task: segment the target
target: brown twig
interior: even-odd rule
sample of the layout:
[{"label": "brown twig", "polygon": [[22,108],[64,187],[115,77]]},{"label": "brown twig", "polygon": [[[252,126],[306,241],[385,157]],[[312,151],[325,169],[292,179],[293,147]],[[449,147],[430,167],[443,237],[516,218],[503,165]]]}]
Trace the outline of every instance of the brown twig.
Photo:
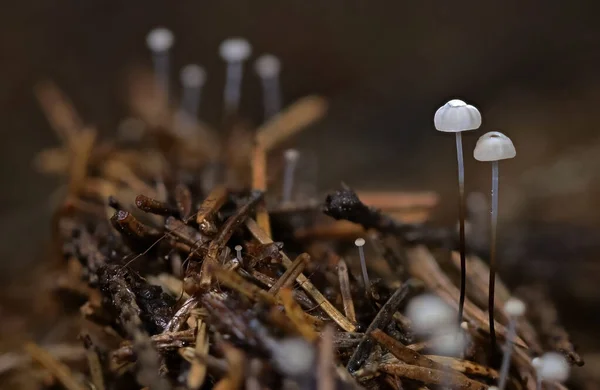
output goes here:
[{"label": "brown twig", "polygon": [[356,323],[356,316],[355,312],[354,305],[351,293],[349,277],[348,272],[348,268],[345,261],[341,258],[338,263],[338,275],[344,310],[346,316],[352,323]]},{"label": "brown twig", "polygon": [[279,290],[279,295],[283,304],[286,313],[288,317],[293,323],[300,334],[309,341],[312,342],[318,338],[318,335],[315,331],[313,324],[308,323],[307,319],[307,315],[296,302],[293,297],[292,290],[288,288],[283,288]]},{"label": "brown twig", "polygon": [[394,356],[402,362],[408,364],[428,368],[440,370],[444,369],[443,365],[436,362],[401,344],[400,342],[389,336],[379,329],[375,329],[369,336],[376,340],[383,347],[390,351]]},{"label": "brown twig", "polygon": [[[315,301],[336,323],[346,331],[353,332],[356,327],[329,302],[303,274],[300,274],[296,280],[299,284]],[[273,242],[271,238],[262,230],[254,220],[248,219],[246,222],[246,226],[254,237],[256,239],[262,244],[268,244]],[[289,267],[292,262],[282,251],[281,253],[284,266]]]},{"label": "brown twig", "polygon": [[472,361],[464,360],[452,357],[432,355],[425,355],[424,357],[458,372],[468,375],[485,377],[494,381],[498,379],[499,375],[497,371],[490,367],[484,366]]},{"label": "brown twig", "polygon": [[310,261],[310,257],[307,253],[303,253],[297,257],[273,286],[269,290],[270,294],[277,295],[278,291],[283,287],[287,287],[291,286],[296,279],[303,271],[306,264]]},{"label": "brown twig", "polygon": [[216,214],[226,201],[228,196],[228,192],[225,187],[217,186],[210,192],[201,205],[196,215],[196,221],[201,231],[205,234],[211,235],[217,232],[216,228],[214,225],[214,218]]},{"label": "brown twig", "polygon": [[399,307],[406,299],[409,293],[417,287],[417,284],[410,280],[409,280],[393,293],[392,295],[382,307],[371,323],[368,327],[363,338],[363,339],[355,350],[347,364],[347,367],[350,372],[354,372],[361,367],[369,356],[373,347],[374,343],[370,336],[370,333],[379,328],[385,328],[393,318],[393,314],[397,311]]},{"label": "brown twig", "polygon": [[379,365],[378,369],[383,372],[403,378],[415,380],[423,383],[427,385],[431,384],[443,386],[456,389],[467,390],[486,390],[487,386],[481,383],[466,377],[462,374],[405,364],[401,363],[393,363],[389,364],[383,364]]},{"label": "brown twig", "polygon": [[259,191],[252,191],[246,204],[245,204],[237,210],[235,214],[228,218],[217,236],[210,244],[202,266],[200,283],[201,287],[208,286],[211,284],[211,277],[206,268],[213,264],[216,264],[218,255],[231,237],[237,228],[241,226],[249,216],[251,212],[261,200],[263,196],[263,193]]},{"label": "brown twig", "polygon": [[263,125],[256,131],[256,141],[267,151],[272,150],[282,142],[288,139],[313,122],[321,118],[325,113],[327,109],[327,103],[325,99],[317,96],[308,96],[297,101],[278,114]]},{"label": "brown twig", "polygon": [[205,381],[207,373],[207,366],[195,356],[202,355],[207,355],[209,351],[208,337],[206,325],[202,320],[198,320],[197,325],[196,345],[195,350],[196,354],[192,360],[190,369],[187,378],[187,386],[191,389],[199,389]]}]

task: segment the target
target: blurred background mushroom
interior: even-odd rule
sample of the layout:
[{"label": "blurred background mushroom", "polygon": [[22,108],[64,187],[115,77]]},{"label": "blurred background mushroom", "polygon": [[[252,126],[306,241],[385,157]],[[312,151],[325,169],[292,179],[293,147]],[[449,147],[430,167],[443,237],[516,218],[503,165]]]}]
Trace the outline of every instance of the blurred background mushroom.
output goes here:
[{"label": "blurred background mushroom", "polygon": [[[48,78],[56,82],[71,99],[85,121],[96,127],[103,136],[114,134],[128,111],[125,85],[128,75],[140,68],[152,68],[152,58],[145,44],[145,35],[155,26],[166,26],[177,37],[170,53],[172,80],[176,80],[176,70],[189,63],[202,64],[209,76],[202,92],[202,119],[217,126],[222,116],[223,89],[226,69],[218,53],[219,44],[229,36],[244,36],[257,53],[272,52],[282,63],[281,83],[283,106],[314,92],[331,99],[328,116],[286,145],[319,157],[318,189],[334,188],[342,180],[354,187],[382,189],[433,190],[442,196],[435,222],[451,226],[456,223],[455,166],[437,163],[455,158],[446,138],[435,131],[430,120],[440,102],[455,95],[465,96],[482,111],[485,132],[494,129],[508,132],[523,154],[503,165],[502,222],[500,273],[514,283],[539,281],[550,287],[555,300],[561,304],[561,316],[590,355],[600,346],[596,333],[599,324],[588,317],[600,302],[598,250],[600,246],[600,215],[596,202],[600,188],[600,137],[596,128],[600,93],[600,25],[596,22],[600,3],[550,0],[543,3],[512,1],[496,3],[467,0],[461,3],[425,1],[416,2],[344,0],[304,1],[229,0],[217,2],[164,2],[156,0],[117,2],[67,0],[62,2],[20,2],[7,4],[0,15],[0,47],[4,55],[0,65],[1,167],[0,266],[4,280],[14,281],[47,253],[51,199],[58,182],[35,172],[32,163],[38,150],[58,144],[34,97],[33,85]],[[252,124],[260,123],[263,116],[261,81],[249,72],[244,79],[240,111]],[[467,191],[488,191],[489,167],[466,158]],[[473,148],[478,134],[464,135],[465,151]]]}]

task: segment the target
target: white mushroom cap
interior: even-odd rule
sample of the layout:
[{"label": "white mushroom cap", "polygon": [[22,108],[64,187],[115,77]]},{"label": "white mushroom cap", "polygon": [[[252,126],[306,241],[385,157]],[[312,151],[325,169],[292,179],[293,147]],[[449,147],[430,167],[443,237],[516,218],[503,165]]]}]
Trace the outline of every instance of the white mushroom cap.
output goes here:
[{"label": "white mushroom cap", "polygon": [[262,78],[266,78],[273,77],[277,76],[280,72],[281,66],[279,59],[273,55],[269,54],[264,54],[258,58],[255,62],[255,70],[258,75]]},{"label": "white mushroom cap", "polygon": [[149,49],[155,52],[161,52],[166,51],[170,49],[174,42],[174,37],[173,33],[169,30],[163,27],[159,27],[154,29],[149,32],[146,38],[146,42]]},{"label": "white mushroom cap", "polygon": [[497,131],[493,131],[485,134],[479,138],[474,150],[474,158],[479,161],[496,161],[513,158],[516,156],[516,150],[511,140],[505,135]]},{"label": "white mushroom cap", "polygon": [[289,161],[297,161],[300,156],[300,152],[296,149],[292,149],[294,148],[285,150],[284,154],[284,158]]},{"label": "white mushroom cap", "polygon": [[365,245],[365,239],[363,238],[358,238],[355,240],[355,244],[357,247],[361,247]]},{"label": "white mushroom cap", "polygon": [[240,62],[246,60],[250,56],[252,51],[251,46],[248,41],[242,38],[230,38],[223,41],[220,46],[219,49],[220,56],[227,62]]},{"label": "white mushroom cap", "polygon": [[553,352],[545,353],[541,358],[541,363],[538,368],[537,373],[543,380],[563,382],[569,377],[570,368],[565,358],[561,354]]},{"label": "white mushroom cap", "polygon": [[180,72],[180,78],[182,85],[190,87],[199,87],[205,84],[206,78],[206,73],[203,67],[195,64],[190,64],[183,67]]},{"label": "white mushroom cap", "polygon": [[449,327],[451,328],[456,320],[454,311],[444,302],[437,296],[429,294],[424,294],[411,299],[407,308],[407,316],[412,320],[415,331],[422,334],[430,334],[435,332],[439,332]]},{"label": "white mushroom cap", "polygon": [[504,308],[507,314],[512,317],[521,317],[525,312],[526,308],[525,304],[521,300],[514,298],[509,298],[505,304]]},{"label": "white mushroom cap", "polygon": [[453,99],[448,102],[437,110],[434,116],[434,125],[438,131],[447,132],[459,132],[478,129],[481,125],[482,121],[480,113],[476,107],[466,104],[463,100]]}]

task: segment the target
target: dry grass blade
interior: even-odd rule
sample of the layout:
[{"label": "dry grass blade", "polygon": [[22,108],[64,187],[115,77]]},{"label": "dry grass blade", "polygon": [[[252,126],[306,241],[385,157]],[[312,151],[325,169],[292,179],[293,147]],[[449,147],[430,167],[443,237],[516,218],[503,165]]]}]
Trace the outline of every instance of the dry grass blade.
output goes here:
[{"label": "dry grass blade", "polygon": [[[453,285],[448,276],[444,274],[428,249],[423,246],[416,246],[407,249],[407,256],[410,273],[424,282],[428,288],[435,292],[448,304],[457,309],[459,293],[457,288]],[[464,306],[465,312],[465,318],[470,321],[475,321],[482,331],[489,331],[489,324],[486,314],[468,299],[467,299]],[[503,325],[496,323],[496,332],[505,340],[507,330]],[[526,346],[525,342],[518,336],[515,344]]]},{"label": "dry grass blade", "polygon": [[[207,371],[206,365],[196,357],[193,358],[187,379],[187,387],[195,390],[200,388],[206,379]],[[196,346],[195,347],[196,355],[208,355],[209,347],[206,325],[202,320],[198,319],[197,326]]]},{"label": "dry grass blade", "polygon": [[[320,307],[324,311],[341,327],[348,332],[355,332],[356,327],[329,302],[303,274],[300,274],[296,280],[309,296],[311,296]],[[273,242],[271,238],[262,230],[254,220],[248,218],[246,225],[253,236],[262,244],[269,244]],[[283,252],[279,252],[282,254],[282,259],[284,266],[288,267],[291,266],[292,262]]]},{"label": "dry grass blade", "polygon": [[27,343],[24,347],[25,351],[32,357],[32,359],[48,370],[67,390],[86,390],[86,387],[75,379],[69,367],[58,361],[49,353],[34,343]]},{"label": "dry grass blade", "polygon": [[225,187],[220,186],[213,189],[202,203],[196,215],[196,221],[203,233],[207,234],[215,231],[213,219],[218,210],[220,209],[227,200],[228,192]]},{"label": "dry grass blade", "polygon": [[427,385],[438,385],[454,389],[469,390],[483,390],[489,387],[484,384],[468,378],[461,374],[445,371],[398,363],[393,364],[381,364],[378,368],[380,371],[403,378],[405,378],[421,382]]},{"label": "dry grass blade", "polygon": [[[252,188],[256,190],[267,191],[267,156],[265,148],[260,143],[256,143],[252,152]],[[256,212],[256,219],[259,225],[268,236],[272,238],[269,216],[265,202],[263,201],[258,206]]]},{"label": "dry grass blade", "polygon": [[338,275],[343,303],[344,311],[347,317],[351,322],[356,323],[356,317],[353,300],[351,294],[349,277],[348,272],[348,268],[345,261],[341,258],[338,263]]},{"label": "dry grass blade", "polygon": [[435,362],[467,375],[485,377],[491,380],[497,380],[499,376],[498,372],[491,367],[483,366],[475,362],[451,357],[431,355],[426,355],[425,357]]},{"label": "dry grass blade", "polygon": [[409,192],[394,192],[372,191],[361,191],[357,190],[357,194],[362,201],[369,206],[384,210],[385,211],[391,211],[405,209],[417,209],[421,208],[430,209],[436,207],[439,202],[439,195],[434,192],[411,193]]},{"label": "dry grass blade", "polygon": [[398,359],[402,362],[408,364],[428,368],[442,370],[444,365],[439,364],[434,361],[403,345],[398,341],[386,334],[381,329],[376,329],[369,335],[380,344],[387,349]]},{"label": "dry grass blade", "polygon": [[335,390],[335,385],[334,369],[335,361],[334,336],[334,329],[330,326],[326,326],[321,335],[317,365],[317,390]]},{"label": "dry grass blade", "polygon": [[320,224],[296,230],[294,233],[295,238],[300,239],[317,239],[328,240],[333,239],[346,240],[350,241],[362,236],[365,234],[365,229],[360,225],[353,222],[342,220],[324,224]]},{"label": "dry grass blade", "polygon": [[283,288],[279,291],[279,295],[283,304],[286,314],[295,326],[299,333],[306,339],[311,342],[315,341],[318,337],[318,335],[315,331],[313,325],[307,322],[307,316],[299,305],[295,302],[292,289],[287,288]]},{"label": "dry grass blade", "polygon": [[78,133],[83,127],[83,123],[77,114],[71,103],[57,86],[53,82],[47,81],[36,86],[35,91],[36,96],[51,126],[65,145],[69,145]]},{"label": "dry grass blade", "polygon": [[263,125],[258,129],[256,137],[257,143],[263,146],[266,152],[272,149],[282,142],[288,139],[307,126],[321,118],[325,114],[328,104],[324,98],[316,96],[308,96],[297,101]]},{"label": "dry grass blade", "polygon": [[290,266],[271,288],[269,290],[270,294],[277,295],[278,291],[283,287],[290,287],[293,283],[302,272],[307,263],[310,261],[310,257],[307,253],[303,253],[296,258]]}]

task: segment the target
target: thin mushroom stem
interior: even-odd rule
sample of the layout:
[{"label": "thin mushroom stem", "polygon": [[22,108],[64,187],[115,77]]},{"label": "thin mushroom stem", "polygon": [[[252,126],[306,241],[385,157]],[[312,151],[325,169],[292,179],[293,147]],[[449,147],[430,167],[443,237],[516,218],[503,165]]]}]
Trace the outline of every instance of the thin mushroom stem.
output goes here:
[{"label": "thin mushroom stem", "polygon": [[355,240],[355,245],[358,247],[361,267],[362,274],[365,288],[365,292],[368,297],[370,293],[370,282],[366,265],[366,260],[365,256],[364,251],[365,240],[363,238],[359,238]]},{"label": "thin mushroom stem", "polygon": [[513,343],[516,336],[516,322],[517,322],[515,318],[511,318],[509,323],[508,332],[506,339],[506,349],[504,353],[502,362],[501,366],[499,384],[498,386],[499,390],[504,390],[507,382],[510,365],[511,356],[512,356]]},{"label": "thin mushroom stem", "polygon": [[491,224],[490,260],[489,287],[489,295],[488,308],[490,328],[490,339],[492,355],[496,349],[496,336],[494,324],[494,308],[495,286],[496,260],[496,240],[498,211],[498,186],[499,166],[498,161],[492,161],[492,185]]},{"label": "thin mushroom stem", "polygon": [[463,318],[463,313],[466,291],[466,253],[465,230],[465,210],[464,179],[464,165],[462,141],[462,137],[461,132],[456,132],[456,147],[457,151],[458,173],[459,201],[459,230],[461,269],[460,294],[458,312],[458,322],[461,323]]}]

